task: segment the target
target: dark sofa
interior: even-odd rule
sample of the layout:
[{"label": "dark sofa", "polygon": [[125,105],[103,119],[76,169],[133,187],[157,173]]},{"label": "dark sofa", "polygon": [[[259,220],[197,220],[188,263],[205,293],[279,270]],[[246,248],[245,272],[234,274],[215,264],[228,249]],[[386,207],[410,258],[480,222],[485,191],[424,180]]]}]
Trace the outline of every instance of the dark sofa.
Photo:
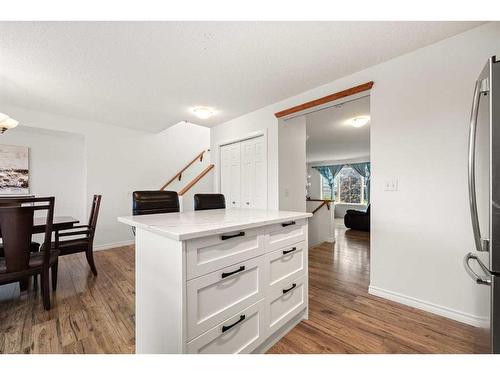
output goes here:
[{"label": "dark sofa", "polygon": [[369,204],[366,211],[351,210],[347,210],[344,219],[344,223],[346,227],[355,230],[366,231],[370,232],[370,206]]}]

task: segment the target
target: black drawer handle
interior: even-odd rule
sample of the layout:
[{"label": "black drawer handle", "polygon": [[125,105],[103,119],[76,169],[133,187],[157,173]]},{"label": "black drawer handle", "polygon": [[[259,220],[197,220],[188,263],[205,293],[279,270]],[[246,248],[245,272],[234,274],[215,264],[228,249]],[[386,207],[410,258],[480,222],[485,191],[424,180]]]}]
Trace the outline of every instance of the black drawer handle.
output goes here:
[{"label": "black drawer handle", "polygon": [[243,314],[242,316],[241,314],[239,320],[232,324],[228,326],[222,326],[222,331],[223,333],[227,331],[243,321],[244,319],[245,321],[245,315]]},{"label": "black drawer handle", "polygon": [[282,291],[284,295],[285,294],[290,291],[294,289],[296,287],[296,283],[293,283],[291,287],[287,289],[283,289]]},{"label": "black drawer handle", "polygon": [[297,249],[298,248],[294,247],[289,250],[285,250],[281,253],[283,253],[283,255],[285,255],[297,250]]},{"label": "black drawer handle", "polygon": [[245,232],[239,232],[238,234],[230,235],[221,235],[221,240],[226,240],[232,238],[243,236],[245,235]]},{"label": "black drawer handle", "polygon": [[282,227],[292,226],[290,225],[295,225],[296,223],[295,221],[292,221],[284,223],[280,224],[282,225]]},{"label": "black drawer handle", "polygon": [[233,272],[222,273],[222,278],[225,278],[237,273],[241,272],[245,270],[245,266],[240,266],[238,270],[232,271]]}]

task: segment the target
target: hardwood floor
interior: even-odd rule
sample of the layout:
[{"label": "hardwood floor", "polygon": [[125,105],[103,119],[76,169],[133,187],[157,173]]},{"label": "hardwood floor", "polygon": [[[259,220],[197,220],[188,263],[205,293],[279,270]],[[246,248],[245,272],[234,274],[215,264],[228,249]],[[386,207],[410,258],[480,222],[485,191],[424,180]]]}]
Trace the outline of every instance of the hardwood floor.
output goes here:
[{"label": "hardwood floor", "polygon": [[[367,233],[348,231],[337,225],[337,241],[335,245],[325,243],[311,249],[309,258],[310,284],[310,308],[309,321],[301,323],[270,349],[268,353],[478,353],[486,350],[481,341],[484,337],[478,329],[376,297],[367,294],[369,278],[369,237]],[[0,286],[0,353],[133,353],[135,346],[134,322],[134,251],[132,246],[94,253],[99,274],[97,278],[93,277],[82,253],[63,257],[60,261],[58,289],[53,298],[53,309],[47,313],[43,309],[40,293],[30,288],[28,293],[20,294],[18,284]]]},{"label": "hardwood floor", "polygon": [[369,276],[369,233],[346,230],[341,221],[337,221],[335,227],[337,240],[335,244],[324,243],[309,250],[309,320],[301,322],[281,340],[270,349],[267,353],[455,353],[486,353],[486,335],[484,331],[464,324],[383,299],[368,294]]},{"label": "hardwood floor", "polygon": [[134,291],[134,254],[133,247],[124,247],[95,253],[95,261],[99,274],[95,279],[89,268],[83,253],[61,257],[59,264],[59,276],[57,292],[53,294],[52,309],[47,312],[43,309],[40,292],[31,287],[28,293],[20,294],[18,284],[0,285],[0,353],[131,353],[135,352]]}]

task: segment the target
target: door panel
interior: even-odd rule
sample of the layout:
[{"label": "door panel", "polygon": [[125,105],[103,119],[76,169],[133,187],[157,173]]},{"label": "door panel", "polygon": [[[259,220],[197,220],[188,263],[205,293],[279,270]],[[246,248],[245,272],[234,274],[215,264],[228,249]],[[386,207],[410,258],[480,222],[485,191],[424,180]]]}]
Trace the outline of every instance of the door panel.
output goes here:
[{"label": "door panel", "polygon": [[262,209],[267,208],[267,157],[266,146],[264,141],[264,137],[255,138],[254,153],[255,176],[254,187],[253,208]]},{"label": "door panel", "polygon": [[491,159],[492,163],[491,174],[491,200],[496,203],[491,205],[491,210],[490,255],[490,267],[491,271],[500,275],[500,205],[497,203],[500,202],[500,63],[496,58],[492,58],[490,63],[491,67],[490,90],[491,130]]},{"label": "door panel", "polygon": [[221,157],[221,193],[226,196],[226,207],[241,208],[267,209],[267,150],[264,136],[260,136],[255,138],[220,147]]},{"label": "door panel", "polygon": [[255,143],[254,139],[241,142],[241,200],[242,202],[241,207],[248,208],[253,208],[253,202],[255,183]]},{"label": "door panel", "polygon": [[221,193],[224,194],[226,201],[226,206],[229,208],[240,208],[240,183],[241,185],[240,176],[241,171],[240,160],[240,143],[236,143],[220,147],[221,163],[221,174],[220,178],[221,182]]},{"label": "door panel", "polygon": [[[479,226],[482,239],[490,239],[490,118],[489,93],[487,94],[481,94],[478,113],[476,139],[475,162],[476,160],[475,177],[477,208],[479,222]],[[489,268],[489,254],[486,252],[479,252],[475,253],[480,257],[482,262]],[[489,75],[489,64],[483,72],[480,79],[487,79]]]}]

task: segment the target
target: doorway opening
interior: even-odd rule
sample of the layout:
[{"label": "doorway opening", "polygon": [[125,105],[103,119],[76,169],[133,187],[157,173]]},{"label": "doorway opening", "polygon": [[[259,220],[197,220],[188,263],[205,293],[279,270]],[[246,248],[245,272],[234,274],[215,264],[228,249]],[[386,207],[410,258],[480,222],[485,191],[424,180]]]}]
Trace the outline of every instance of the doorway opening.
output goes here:
[{"label": "doorway opening", "polygon": [[[335,227],[366,232],[370,232],[370,187],[371,173],[370,150],[370,96],[363,97],[337,104],[328,108],[305,114],[306,126],[306,152],[307,174],[306,189],[307,207],[310,212],[314,211],[317,203],[327,202],[330,206],[331,218],[333,226],[329,228],[316,222],[321,218],[324,222],[328,217],[318,215],[311,220],[311,236],[309,240],[311,246],[324,242],[335,242]],[[315,215],[321,211],[317,210]]]},{"label": "doorway opening", "polygon": [[335,273],[334,278],[353,283],[358,286],[363,285],[363,292],[368,292],[370,260],[370,186],[371,179],[370,140],[370,92],[363,92],[331,102],[327,107],[323,106],[312,108],[284,119],[280,124],[280,171],[280,209],[295,210],[306,210],[314,215],[309,219],[308,232],[308,243],[310,250],[310,260],[314,253],[322,253],[322,260],[330,259],[329,271]]}]

